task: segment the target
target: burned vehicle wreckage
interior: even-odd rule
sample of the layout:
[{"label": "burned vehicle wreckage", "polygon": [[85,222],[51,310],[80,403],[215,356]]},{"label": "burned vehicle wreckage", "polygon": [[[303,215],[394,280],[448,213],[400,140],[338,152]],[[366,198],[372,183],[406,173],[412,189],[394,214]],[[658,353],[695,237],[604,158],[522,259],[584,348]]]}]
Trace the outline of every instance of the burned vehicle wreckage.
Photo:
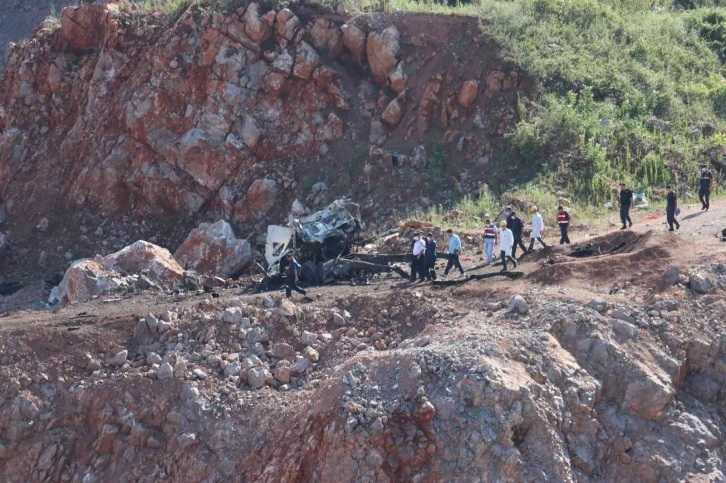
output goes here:
[{"label": "burned vehicle wreckage", "polygon": [[341,199],[333,202],[323,210],[298,219],[290,215],[287,226],[275,225],[268,226],[265,253],[268,269],[259,290],[272,290],[284,283],[284,275],[287,267],[286,258],[287,254],[293,254],[302,267],[301,280],[309,285],[318,285],[332,282],[338,279],[349,279],[353,277],[385,272],[395,272],[404,277],[409,276],[401,269],[387,264],[396,261],[406,262],[405,257],[353,253],[354,248],[364,245],[367,241],[360,236],[364,226],[360,218],[360,205]]}]

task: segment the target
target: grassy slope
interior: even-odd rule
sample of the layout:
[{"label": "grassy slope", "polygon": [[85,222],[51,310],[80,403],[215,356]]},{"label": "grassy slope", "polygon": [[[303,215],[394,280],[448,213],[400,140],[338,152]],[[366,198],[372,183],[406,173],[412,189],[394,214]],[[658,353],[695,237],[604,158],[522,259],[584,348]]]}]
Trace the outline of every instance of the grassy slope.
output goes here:
[{"label": "grassy slope", "polygon": [[[520,107],[521,119],[510,136],[510,161],[522,167],[520,178],[512,180],[509,194],[539,204],[546,214],[552,215],[561,196],[570,200],[580,220],[601,216],[604,204],[615,199],[614,187],[622,179],[657,202],[666,183],[675,184],[682,193],[693,192],[700,165],[708,160],[707,151],[726,149],[726,136],[720,133],[726,118],[726,81],[721,60],[726,56],[726,9],[712,8],[681,9],[670,6],[655,6],[644,0],[626,0],[610,3],[588,0],[482,0],[478,7],[484,31],[504,47],[504,57],[520,66],[540,82],[541,91],[537,99],[525,100]],[[466,199],[454,207],[469,216],[498,213],[502,203],[490,193],[477,200]],[[438,208],[425,215],[434,221],[442,221],[443,208]],[[716,135],[702,136],[702,128],[707,124],[715,128]]]}]

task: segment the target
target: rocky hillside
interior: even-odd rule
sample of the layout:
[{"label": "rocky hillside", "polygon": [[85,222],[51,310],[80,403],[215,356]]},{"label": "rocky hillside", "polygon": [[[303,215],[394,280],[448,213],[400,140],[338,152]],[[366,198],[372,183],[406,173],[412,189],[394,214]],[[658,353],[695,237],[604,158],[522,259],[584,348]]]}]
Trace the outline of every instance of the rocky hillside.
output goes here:
[{"label": "rocky hillside", "polygon": [[156,214],[184,221],[206,216],[230,219],[242,234],[254,232],[254,224],[282,218],[296,198],[311,210],[339,195],[351,196],[377,218],[460,196],[501,180],[507,173],[496,166],[502,138],[515,118],[517,97],[532,88],[521,74],[498,61],[496,47],[481,37],[476,19],[417,15],[334,17],[285,10],[265,12],[255,4],[224,14],[192,7],[169,27],[163,17],[140,17],[131,5],[113,3],[63,9],[59,29],[13,47],[0,86],[0,206],[19,237],[52,213],[131,215],[149,220]]}]

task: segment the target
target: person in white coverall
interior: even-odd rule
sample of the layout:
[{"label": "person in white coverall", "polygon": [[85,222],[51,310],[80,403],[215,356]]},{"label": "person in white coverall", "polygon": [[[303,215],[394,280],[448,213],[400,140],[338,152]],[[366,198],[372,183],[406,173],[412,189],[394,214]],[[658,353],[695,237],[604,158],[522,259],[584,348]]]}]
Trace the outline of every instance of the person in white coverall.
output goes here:
[{"label": "person in white coverall", "polygon": [[507,271],[507,260],[511,261],[514,265],[514,269],[518,266],[518,262],[511,255],[514,242],[514,237],[512,232],[509,228],[508,230],[506,221],[501,221],[500,224],[499,243],[500,247],[500,254],[503,265],[502,272]]},{"label": "person in white coverall", "polygon": [[530,238],[530,243],[528,253],[533,251],[535,241],[539,241],[543,248],[548,248],[542,238],[544,230],[544,222],[542,216],[540,215],[536,206],[533,206],[529,209],[533,216],[532,223],[532,228]]}]

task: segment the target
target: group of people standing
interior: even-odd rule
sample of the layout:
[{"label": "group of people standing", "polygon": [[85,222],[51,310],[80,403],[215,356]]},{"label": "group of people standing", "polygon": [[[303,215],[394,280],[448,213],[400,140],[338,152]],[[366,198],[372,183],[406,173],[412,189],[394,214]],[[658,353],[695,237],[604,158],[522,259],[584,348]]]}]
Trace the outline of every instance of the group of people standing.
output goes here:
[{"label": "group of people standing", "polygon": [[[508,206],[505,211],[505,219],[501,220],[498,225],[492,222],[491,218],[486,218],[483,233],[483,252],[489,263],[493,263],[495,259],[495,246],[499,244],[499,254],[503,267],[501,271],[507,271],[510,261],[516,269],[518,263],[516,256],[518,246],[525,253],[533,252],[536,241],[544,248],[548,248],[544,238],[544,221],[536,206],[531,206],[532,221],[529,247],[525,246],[523,242],[524,225],[522,219]],[[432,233],[425,235],[415,232],[412,247],[411,282],[417,279],[429,281],[436,280],[435,266],[437,258],[436,252],[437,246]],[[448,229],[446,233],[448,237],[448,262],[443,274],[446,278],[453,267],[460,272],[460,276],[464,276],[465,272],[459,258],[462,247],[460,237],[454,233],[452,229]],[[570,224],[570,216],[563,206],[558,206],[557,221],[561,233],[560,244],[569,243],[568,229]]]}]

